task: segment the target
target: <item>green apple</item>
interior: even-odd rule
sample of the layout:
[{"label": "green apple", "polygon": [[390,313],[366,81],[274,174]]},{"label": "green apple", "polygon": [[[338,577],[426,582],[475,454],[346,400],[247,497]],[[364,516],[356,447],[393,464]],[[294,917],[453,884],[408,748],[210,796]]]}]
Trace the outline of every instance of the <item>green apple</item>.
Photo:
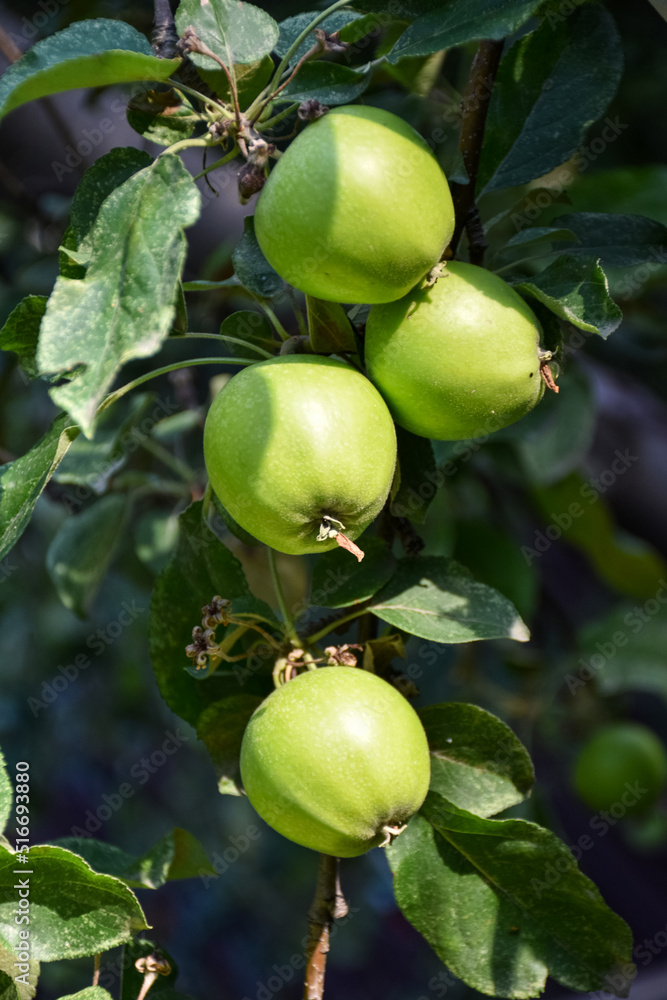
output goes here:
[{"label": "green apple", "polygon": [[204,458],[212,487],[234,520],[250,534],[280,552],[296,554],[324,551],[337,545],[334,538],[318,541],[321,524],[337,526],[351,539],[357,538],[382,509],[391,486],[396,460],[396,439],[393,421],[380,394],[364,375],[342,361],[309,355],[286,355],[250,366],[232,378],[215,399],[209,411],[204,430]]},{"label": "green apple", "polygon": [[397,424],[418,435],[438,440],[454,440],[481,437],[510,424],[527,414],[544,394],[539,352],[541,328],[536,316],[515,290],[495,274],[469,263],[451,262],[433,287],[417,287],[397,302],[372,307],[366,329],[365,361],[368,375],[384,396]]},{"label": "green apple", "polygon": [[609,723],[598,730],[583,747],[576,760],[573,775],[574,786],[580,798],[593,810],[625,809],[624,814],[642,814],[652,807],[665,787],[667,780],[667,750],[655,732],[642,724],[628,722]]},{"label": "green apple", "polygon": [[271,827],[292,841],[322,853],[340,857],[354,857],[386,841],[402,827],[423,802],[430,782],[430,759],[426,736],[416,712],[396,689],[375,675],[355,667],[325,667],[304,673],[278,688],[262,703],[251,718],[243,737],[240,766],[243,785],[253,807]]},{"label": "green apple", "polygon": [[402,118],[374,107],[348,106],[334,109],[310,125],[288,147],[272,171],[258,201],[255,216],[255,233],[264,255],[279,274],[295,288],[323,300],[351,303],[376,303],[392,301],[406,294],[439,260],[451,238],[454,226],[454,210],[446,178],[426,142]]}]

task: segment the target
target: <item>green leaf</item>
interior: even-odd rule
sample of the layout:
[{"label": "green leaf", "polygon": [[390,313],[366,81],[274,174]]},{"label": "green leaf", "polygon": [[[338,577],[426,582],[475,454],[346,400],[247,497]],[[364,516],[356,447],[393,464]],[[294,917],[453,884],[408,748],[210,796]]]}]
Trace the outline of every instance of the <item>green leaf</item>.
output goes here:
[{"label": "green leaf", "polygon": [[99,873],[114,876],[133,888],[143,888],[158,889],[168,881],[197,877],[203,874],[215,874],[215,870],[211,865],[200,842],[186,830],[175,827],[172,832],[166,835],[142,856],[136,857],[111,844],[88,837],[71,837],[59,839],[55,845],[66,849],[82,857],[93,870]]},{"label": "green leaf", "polygon": [[622,313],[610,296],[606,275],[595,258],[585,257],[581,258],[565,253],[537,275],[517,281],[514,286],[524,297],[534,298],[546,305],[553,313],[582,330],[598,334],[605,338],[618,327],[622,319]]},{"label": "green leaf", "polygon": [[323,61],[305,62],[296,76],[275,99],[275,104],[300,102],[310,99],[314,99],[325,105],[337,105],[351,102],[361,95],[369,85],[371,77],[371,68],[370,64],[360,69]]},{"label": "green leaf", "polygon": [[[150,653],[159,689],[168,706],[181,717],[195,726],[202,711],[209,704],[239,690],[239,681],[232,671],[229,676],[220,670],[204,683],[189,675],[186,670],[189,663],[184,648],[192,642],[192,628],[201,625],[202,609],[216,595],[233,600],[251,595],[240,563],[216,536],[202,519],[202,501],[197,501],[179,516],[179,542],[173,557],[157,579],[153,593],[149,631]],[[225,633],[221,628],[217,634],[220,640]]]},{"label": "green leaf", "polygon": [[655,259],[667,261],[667,225],[639,215],[620,215],[588,212],[563,215],[552,221],[553,225],[560,224],[572,230],[580,244],[566,249],[570,255],[585,255],[597,257],[603,267],[638,265]]},{"label": "green leaf", "polygon": [[476,580],[497,590],[512,602],[525,622],[530,622],[538,597],[538,582],[535,570],[530,567],[516,541],[503,531],[483,520],[459,520],[456,524],[456,536],[452,556],[469,570]]},{"label": "green leaf", "polygon": [[[248,107],[261,92],[272,76],[275,68],[273,60],[268,54],[262,58],[249,64],[235,63],[233,67],[233,75],[235,79],[238,99],[241,107]],[[229,81],[223,69],[207,69],[199,68],[198,72],[218,98],[227,103],[232,103]],[[214,64],[208,59],[209,67]]]},{"label": "green leaf", "polygon": [[479,190],[487,192],[521,184],[543,175],[570,158],[581,144],[590,125],[602,115],[616,91],[622,70],[622,47],[613,19],[601,4],[586,4],[553,27],[546,19],[540,28],[517,41],[502,60],[490,102],[479,174]]},{"label": "green leaf", "polygon": [[12,351],[18,356],[19,364],[30,378],[37,378],[39,374],[36,362],[36,352],[41,322],[46,309],[47,297],[39,295],[30,295],[23,299],[11,312],[5,324],[0,331],[0,349]]},{"label": "green leaf", "polygon": [[5,71],[0,82],[0,118],[26,102],[52,94],[83,87],[100,87],[117,83],[151,80],[165,80],[180,67],[181,59],[161,59],[155,56],[146,38],[129,25],[121,21],[102,18],[76,22],[63,30],[42,40]]},{"label": "green leaf", "polygon": [[153,573],[157,574],[163,570],[172,554],[178,539],[178,518],[174,512],[166,510],[152,510],[143,514],[135,524],[135,549],[137,556]]},{"label": "green leaf", "polygon": [[113,1000],[110,994],[103,988],[99,986],[90,986],[76,993],[60,998],[60,1000]]},{"label": "green leaf", "polygon": [[333,608],[342,608],[359,604],[369,599],[381,589],[390,579],[395,569],[396,561],[386,543],[377,537],[369,536],[357,540],[365,555],[363,562],[353,565],[348,553],[341,549],[331,550],[318,557],[313,570],[310,601],[314,605]]},{"label": "green leaf", "polygon": [[[29,879],[30,903],[30,954],[37,961],[52,961],[93,955],[119,945],[147,926],[143,912],[133,892],[118,879],[96,873],[80,858],[68,851],[58,847],[43,845],[30,848],[29,865],[17,865],[16,856],[0,847],[0,933],[13,949],[17,950],[19,943],[19,926],[15,921],[17,906],[15,883],[21,877]],[[18,868],[28,870],[30,874],[13,874]]]},{"label": "green leaf", "polygon": [[502,437],[513,442],[518,451],[526,474],[533,483],[546,484],[557,482],[578,467],[584,459],[592,444],[597,422],[597,408],[592,385],[586,372],[578,365],[569,363],[559,379],[560,392],[555,394],[549,391],[523,427],[518,426],[501,431]]},{"label": "green leaf", "polygon": [[603,619],[588,625],[580,634],[577,659],[568,663],[565,683],[571,694],[594,678],[598,692],[606,696],[635,691],[644,691],[667,700],[667,674],[665,670],[664,651],[667,646],[667,619],[663,610],[667,601],[667,585],[663,579],[659,580],[651,597],[640,604],[622,606]]},{"label": "green leaf", "polygon": [[239,759],[242,739],[249,720],[255,710],[262,702],[262,696],[247,694],[236,694],[212,703],[201,715],[197,724],[197,735],[205,744],[210,754],[219,779],[219,789],[222,794],[240,795]]},{"label": "green leaf", "polygon": [[[574,472],[568,477],[556,483],[533,490],[533,497],[549,528],[553,529],[569,543],[585,553],[601,579],[610,585],[612,590],[642,600],[651,599],[667,574],[667,564],[650,545],[639,538],[628,535],[617,529],[612,514],[603,498],[608,487],[596,475],[586,480]],[[639,458],[628,449],[616,449],[607,471],[616,479],[630,473]],[[543,542],[536,537],[533,548],[523,548],[534,560],[544,549]],[[553,534],[553,530],[547,535],[541,534],[550,547],[549,536]]]},{"label": "green leaf", "polygon": [[[230,67],[235,63],[248,64],[256,62],[272,51],[279,36],[278,25],[268,13],[254,5],[236,0],[209,0],[203,5],[200,0],[181,0],[176,13],[176,27],[181,36],[189,25],[193,27],[201,40]],[[217,65],[211,58],[194,53],[189,56],[196,66],[205,69],[214,69]]]},{"label": "green leaf", "polygon": [[396,572],[387,585],[373,598],[369,609],[383,621],[419,637],[443,643],[454,643],[493,638],[510,638],[520,641],[527,641],[530,634],[512,604],[495,590],[473,580],[467,570],[453,560],[437,557],[426,556],[399,560]]},{"label": "green leaf", "polygon": [[400,37],[387,57],[389,62],[394,63],[405,57],[421,56],[470,42],[485,39],[499,40],[517,31],[540,6],[539,0],[451,0],[445,5],[441,5],[417,18]]},{"label": "green leaf", "polygon": [[251,215],[244,218],[244,233],[232,254],[232,262],[237,278],[250,292],[261,297],[268,298],[274,297],[283,291],[286,287],[285,283],[270,265],[264,256],[258,244],[254,229],[254,219]]},{"label": "green leaf", "polygon": [[75,240],[75,248],[89,259],[92,252],[91,233],[103,203],[111,193],[122,185],[140,170],[151,166],[154,160],[147,152],[131,147],[117,147],[98,159],[85,173],[73,197],[71,212],[71,225]]},{"label": "green leaf", "polygon": [[495,716],[474,705],[450,702],[418,708],[418,713],[426,732],[431,753],[431,790],[436,792],[458,807],[483,817],[489,817],[522,801],[529,793],[535,777],[531,759],[526,749],[509,727]]},{"label": "green leaf", "polygon": [[488,820],[457,810],[432,791],[421,810],[387,851],[394,878],[395,897],[402,911],[454,974],[476,990],[498,997],[533,998],[543,990],[547,973],[567,988],[584,992],[602,990],[626,997],[635,969],[631,962],[633,936],[625,923],[607,907],[595,885],[580,872],[568,847],[549,831],[522,820]]},{"label": "green leaf", "polygon": [[71,419],[65,414],[61,414],[55,420],[48,431],[29,452],[12,462],[0,467],[0,559],[9,552],[27,526],[36,502],[74,439],[79,433],[79,428],[71,426]]},{"label": "green leaf", "polygon": [[[571,229],[551,227],[532,227],[521,230],[509,239],[498,253],[510,248],[519,248],[523,251],[525,247],[538,247],[558,241],[577,242],[577,237]],[[559,221],[563,223],[567,217],[560,217]],[[568,250],[572,253],[572,248],[568,246]]]},{"label": "green leaf", "polygon": [[356,344],[353,327],[343,306],[338,303],[325,301],[306,295],[306,300],[308,327],[311,345],[315,353],[326,354],[335,354],[341,352],[356,352]]},{"label": "green leaf", "polygon": [[432,445],[429,439],[417,436],[397,426],[396,428],[398,452],[397,466],[391,492],[391,512],[394,516],[408,518],[412,521],[421,524],[425,522],[430,505],[437,492],[438,477]]},{"label": "green leaf", "polygon": [[[279,24],[279,38],[274,47],[276,55],[282,59],[301,33],[320,15],[322,11],[311,11],[300,13],[285,19]],[[327,34],[331,34],[341,30],[345,26],[361,19],[363,15],[353,11],[339,10],[327,16],[317,27]],[[317,41],[314,31],[311,31],[304,41],[292,55],[290,59],[290,66],[295,65]]]},{"label": "green leaf", "polygon": [[263,314],[249,310],[240,310],[226,317],[220,327],[220,335],[242,340],[248,346],[242,346],[235,343],[228,343],[226,347],[230,354],[234,356],[248,358],[257,357],[257,360],[264,360],[264,355],[252,349],[257,347],[274,355],[278,347],[278,343],[274,334],[273,328],[268,320]]},{"label": "green leaf", "polygon": [[91,260],[84,280],[57,279],[42,325],[37,358],[42,372],[62,372],[84,364],[87,369],[72,382],[51,390],[52,398],[72,415],[89,438],[93,435],[97,407],[123,364],[131,359],[153,355],[168,334],[175,314],[174,302],[187,248],[182,228],[193,224],[199,214],[200,196],[191,176],[177,156],[166,154],[132,176],[104,200],[91,232]]},{"label": "green leaf", "polygon": [[127,106],[126,115],[128,123],[138,134],[159,145],[168,146],[181,139],[189,138],[200,123],[200,116],[185,97],[173,90],[149,90],[133,96]]},{"label": "green leaf", "polygon": [[126,496],[108,495],[97,501],[80,514],[68,517],[63,523],[49,546],[46,558],[47,569],[63,605],[80,617],[86,617],[95,599],[120,542],[130,503]]},{"label": "green leaf", "polygon": [[[40,964],[32,959],[27,963],[21,963],[20,967],[16,967],[17,955],[6,947],[0,941],[0,1000],[31,1000],[35,995],[40,972]],[[24,975],[27,979],[27,983],[23,980]],[[25,969],[27,964],[27,974]]]},{"label": "green leaf", "polygon": [[0,749],[0,835],[4,832],[11,816],[13,800],[13,786],[7,773],[6,762],[2,752]]},{"label": "green leaf", "polygon": [[101,495],[107,490],[111,479],[123,466],[128,455],[140,447],[147,434],[147,428],[152,428],[161,416],[170,412],[171,404],[164,401],[158,402],[153,393],[139,393],[121,399],[102,412],[98,419],[95,436],[92,440],[80,436],[75,440],[54,474],[54,480],[59,483],[76,485],[83,488],[63,495],[62,503],[70,513],[79,509],[85,500],[96,494]]}]

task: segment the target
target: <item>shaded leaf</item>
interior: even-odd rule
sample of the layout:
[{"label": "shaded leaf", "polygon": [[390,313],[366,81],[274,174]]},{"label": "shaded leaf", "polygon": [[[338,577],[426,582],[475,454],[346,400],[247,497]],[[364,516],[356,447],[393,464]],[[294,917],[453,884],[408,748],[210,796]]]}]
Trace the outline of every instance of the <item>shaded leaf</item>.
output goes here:
[{"label": "shaded leaf", "polygon": [[[272,326],[268,320],[263,314],[249,310],[241,310],[231,314],[224,319],[220,327],[220,334],[244,341],[244,345],[229,342],[226,347],[230,354],[234,356],[248,358],[255,357],[259,360],[263,360],[265,356],[262,351],[267,352],[272,355],[276,353],[278,345]],[[261,351],[253,350],[257,346]]]},{"label": "shaded leaf", "polygon": [[79,433],[79,428],[71,426],[71,419],[65,414],[60,414],[43,437],[26,454],[12,462],[0,467],[0,560],[11,549],[26,528],[37,500],[73,441]]},{"label": "shaded leaf", "polygon": [[624,605],[605,618],[588,625],[580,634],[577,659],[568,663],[565,682],[571,694],[583,685],[594,679],[598,691],[603,695],[613,695],[624,692],[644,691],[667,700],[667,672],[665,668],[664,650],[667,646],[667,618],[663,610],[667,599],[667,586],[663,579],[659,581],[651,598],[639,605]]},{"label": "shaded leaf", "polygon": [[[197,501],[179,516],[179,543],[171,560],[157,579],[152,598],[149,631],[150,653],[158,685],[162,696],[173,711],[195,726],[202,711],[209,704],[239,690],[239,682],[233,671],[219,670],[203,683],[187,673],[188,661],[184,648],[192,642],[192,629],[201,625],[202,609],[216,594],[226,599],[249,598],[250,592],[240,563],[222,543],[202,519],[202,501]],[[224,629],[217,632],[219,640],[224,636]]]},{"label": "shaded leaf", "polygon": [[250,718],[263,699],[261,695],[237,694],[220,700],[208,706],[199,718],[197,725],[197,735],[205,744],[210,754],[219,779],[219,789],[222,794],[240,795],[239,757],[243,735]]},{"label": "shaded leaf", "polygon": [[[565,217],[560,217],[559,221],[563,224],[563,228],[558,228],[554,226],[542,227],[529,227],[518,232],[510,238],[500,252],[510,248],[518,247],[522,250],[526,247],[540,246],[558,241],[577,242],[577,237],[573,231],[564,227]],[[570,252],[573,248],[567,247]]]},{"label": "shaded leaf", "polygon": [[635,265],[654,260],[667,264],[667,226],[650,218],[637,215],[621,215],[592,213],[572,213],[558,217],[552,223],[566,226],[574,232],[579,242],[578,246],[566,248],[569,255],[585,255],[597,257],[603,267]]},{"label": "shaded leaf", "polygon": [[343,306],[338,303],[325,301],[306,295],[306,300],[308,327],[311,345],[315,353],[326,354],[333,354],[341,352],[356,352],[356,345],[354,329]]},{"label": "shaded leaf", "polygon": [[46,558],[47,569],[63,605],[80,617],[85,617],[93,604],[122,536],[122,530],[130,503],[125,495],[108,495],[97,501],[80,514],[68,517],[63,523],[50,544]]},{"label": "shaded leaf", "polygon": [[530,998],[543,991],[547,973],[568,988],[581,991],[603,990],[626,997],[634,974],[631,929],[607,907],[595,885],[581,873],[568,847],[549,831],[522,820],[486,820],[458,810],[431,791],[421,811],[387,851],[398,904],[410,922],[420,931],[453,973],[474,988],[497,997]]},{"label": "shaded leaf", "polygon": [[589,377],[580,366],[569,363],[559,378],[560,394],[548,393],[539,406],[522,425],[501,430],[502,438],[513,441],[519,453],[526,475],[535,483],[546,484],[557,482],[579,466],[591,447],[597,420],[597,406]]},{"label": "shaded leaf", "polygon": [[398,457],[395,475],[391,491],[391,514],[397,517],[405,517],[421,525],[425,522],[430,505],[437,492],[438,484],[442,479],[437,473],[432,444],[429,439],[415,435],[396,425]]},{"label": "shaded leaf", "polygon": [[[65,494],[62,499],[63,504],[69,512],[76,511],[89,496],[105,492],[112,477],[123,465],[128,455],[140,447],[146,436],[146,421],[151,425],[155,423],[156,415],[167,412],[170,404],[162,402],[158,403],[153,393],[140,393],[123,398],[102,412],[98,419],[95,436],[92,440],[80,436],[75,440],[54,474],[54,481],[63,484],[75,484],[85,488],[70,494]],[[151,416],[146,415],[153,406]]]},{"label": "shaded leaf", "polygon": [[538,582],[535,570],[531,568],[514,539],[485,520],[458,520],[456,524],[456,536],[452,556],[470,571],[476,580],[497,590],[512,602],[524,620],[529,621],[533,613],[538,595]]},{"label": "shaded leaf", "polygon": [[588,257],[576,257],[565,253],[537,275],[517,281],[513,286],[526,298],[536,298],[558,316],[584,331],[596,333],[605,338],[618,327],[622,319],[621,310],[610,297],[607,278],[596,259]]},{"label": "shaded leaf", "polygon": [[318,557],[313,570],[311,594],[311,604],[332,608],[341,608],[361,603],[369,599],[388,582],[394,572],[396,561],[387,544],[377,537],[370,536],[356,540],[366,555],[361,563],[354,564],[345,550],[338,548],[324,553]]},{"label": "shaded leaf", "polygon": [[[604,499],[607,487],[594,476],[585,481],[577,472],[560,481],[534,490],[533,497],[549,527],[553,525],[568,543],[575,546],[585,553],[595,569],[598,576],[616,592],[644,600],[652,598],[660,587],[661,579],[667,576],[667,565],[657,552],[642,539],[626,534],[616,528],[614,518]],[[617,449],[611,459],[610,470],[616,478],[627,474],[632,475],[632,467],[638,458],[629,451]],[[526,549],[527,555],[538,556],[542,545],[535,539],[535,549]]]},{"label": "shaded leaf", "polygon": [[451,702],[418,708],[418,713],[427,735],[431,756],[431,790],[441,795],[456,806],[483,817],[488,817],[522,801],[530,791],[535,777],[531,759],[526,749],[510,728],[498,718],[475,705]]},{"label": "shaded leaf", "polygon": [[[40,962],[93,955],[121,944],[147,925],[141,908],[133,892],[118,879],[96,873],[78,856],[58,847],[44,845],[31,847],[29,856],[31,873],[29,877],[30,897],[30,945],[32,957]],[[19,943],[19,926],[15,921],[17,901],[12,870],[16,866],[15,855],[0,847],[0,933],[15,951]]]},{"label": "shaded leaf", "polygon": [[0,332],[0,349],[12,351],[17,355],[19,363],[23,369],[30,378],[36,378],[40,375],[36,362],[36,352],[41,322],[45,313],[47,300],[47,296],[30,295],[23,299],[11,312]]},{"label": "shaded leaf", "polygon": [[232,263],[238,280],[251,292],[261,297],[270,298],[275,296],[285,289],[285,283],[270,265],[262,253],[256,238],[254,228],[254,218],[252,216],[244,218],[244,233],[232,254]]},{"label": "shaded leaf", "polygon": [[490,102],[479,176],[479,190],[487,192],[521,184],[543,175],[568,160],[581,144],[590,125],[602,115],[616,91],[622,70],[622,47],[613,19],[601,4],[587,4],[554,26],[547,20],[536,30],[517,41],[502,60]]},{"label": "shaded leaf", "polygon": [[[301,33],[323,12],[320,11],[307,11],[287,18],[279,24],[279,38],[275,45],[275,52],[281,60]],[[353,11],[341,10],[332,12],[316,26],[329,35],[338,31],[347,25],[362,18],[362,15]],[[314,30],[308,34],[306,38],[291,56],[290,65],[295,65],[317,41]]]},{"label": "shaded leaf", "polygon": [[539,0],[452,0],[448,4],[441,5],[417,18],[400,37],[387,57],[390,63],[395,63],[405,57],[423,56],[444,49],[474,41],[489,39],[499,40],[517,31],[540,6]]},{"label": "shaded leaf", "polygon": [[358,69],[331,62],[316,61],[304,63],[296,76],[275,99],[275,104],[300,102],[310,99],[314,99],[325,105],[337,105],[351,102],[361,95],[369,85],[371,77],[371,65]]},{"label": "shaded leaf", "polygon": [[127,121],[134,131],[158,145],[168,146],[177,141],[191,136],[200,121],[200,117],[189,102],[183,95],[172,90],[149,90],[132,97],[127,107],[126,113]]},{"label": "shaded leaf", "polygon": [[58,277],[43,320],[37,358],[42,372],[62,372],[85,364],[86,370],[69,384],[51,389],[52,398],[71,413],[89,438],[93,435],[96,409],[122,365],[130,359],[153,355],[169,332],[175,313],[174,303],[187,245],[182,230],[197,219],[201,198],[192,178],[178,157],[166,154],[135,174],[104,200],[91,232],[91,260],[83,281]]},{"label": "shaded leaf", "polygon": [[158,889],[168,881],[196,877],[203,873],[215,874],[200,842],[185,829],[175,828],[143,855],[136,857],[111,844],[88,837],[71,837],[59,839],[55,845],[66,849],[82,857],[93,870],[99,873],[114,876],[133,888],[143,888]]},{"label": "shaded leaf", "polygon": [[0,118],[26,102],[52,94],[84,87],[100,87],[115,83],[151,80],[166,80],[181,65],[181,59],[161,59],[155,56],[147,39],[135,29],[121,21],[100,18],[77,22],[39,42],[5,71],[0,82]]},{"label": "shaded leaf", "polygon": [[399,560],[397,569],[391,580],[372,600],[369,609],[381,619],[396,627],[422,638],[444,643],[454,643],[493,638],[509,638],[525,642],[529,637],[529,632],[511,603],[495,590],[473,580],[467,570],[453,560],[438,557],[426,556]]}]

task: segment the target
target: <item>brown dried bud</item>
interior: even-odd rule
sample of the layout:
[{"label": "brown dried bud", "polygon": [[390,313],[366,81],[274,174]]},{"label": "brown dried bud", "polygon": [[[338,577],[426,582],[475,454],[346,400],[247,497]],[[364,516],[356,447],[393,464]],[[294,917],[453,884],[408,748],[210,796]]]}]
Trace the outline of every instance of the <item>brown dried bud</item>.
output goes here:
[{"label": "brown dried bud", "polygon": [[266,181],[266,172],[263,164],[253,163],[249,161],[244,164],[237,173],[237,180],[240,199],[242,204],[246,204],[250,199],[262,189]]},{"label": "brown dried bud", "polygon": [[313,121],[324,116],[330,110],[328,106],[321,104],[317,99],[307,99],[298,107],[297,114],[300,120],[307,121]]}]

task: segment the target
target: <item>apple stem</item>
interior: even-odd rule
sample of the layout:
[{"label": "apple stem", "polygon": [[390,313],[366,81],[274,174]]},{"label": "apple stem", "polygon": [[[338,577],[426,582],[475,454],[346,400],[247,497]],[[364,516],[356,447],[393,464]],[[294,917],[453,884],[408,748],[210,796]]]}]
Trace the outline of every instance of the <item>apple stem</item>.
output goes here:
[{"label": "apple stem", "polygon": [[348,905],[341,890],[339,875],[339,859],[325,854],[321,854],[319,864],[315,894],[312,904],[308,913],[309,933],[306,957],[306,969],[303,996],[304,1000],[322,1000],[323,994],[327,955],[329,950],[330,930],[334,921],[340,919],[348,913]]},{"label": "apple stem", "polygon": [[556,393],[559,393],[559,388],[555,382],[547,360],[546,358],[540,361],[540,374],[548,389]]},{"label": "apple stem", "polygon": [[318,541],[324,541],[333,538],[341,548],[343,548],[351,553],[361,562],[365,554],[359,547],[340,530],[346,526],[339,521],[328,515],[324,515],[317,538]]}]

